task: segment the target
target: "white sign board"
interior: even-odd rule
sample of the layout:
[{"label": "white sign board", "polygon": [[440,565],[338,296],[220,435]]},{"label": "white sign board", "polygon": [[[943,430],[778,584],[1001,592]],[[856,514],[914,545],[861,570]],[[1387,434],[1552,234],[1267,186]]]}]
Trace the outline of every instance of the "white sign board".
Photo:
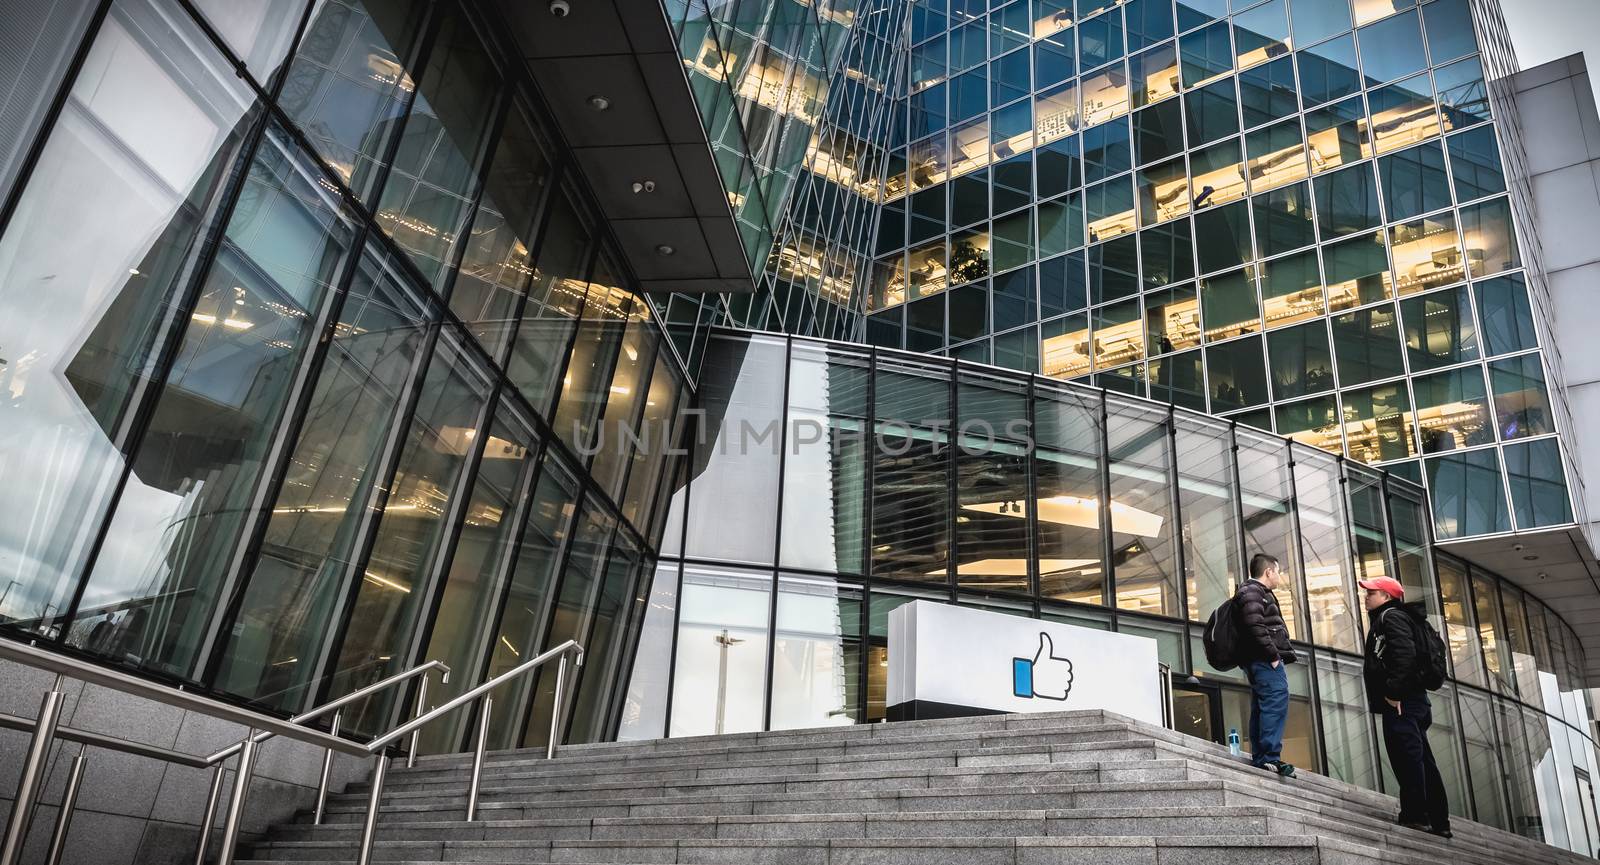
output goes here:
[{"label": "white sign board", "polygon": [[1159,725],[1163,723],[1163,703],[1157,644],[1153,639],[933,602],[917,600],[893,610],[889,618],[887,702],[891,718],[931,717],[992,712],[1043,712],[1101,708]]}]

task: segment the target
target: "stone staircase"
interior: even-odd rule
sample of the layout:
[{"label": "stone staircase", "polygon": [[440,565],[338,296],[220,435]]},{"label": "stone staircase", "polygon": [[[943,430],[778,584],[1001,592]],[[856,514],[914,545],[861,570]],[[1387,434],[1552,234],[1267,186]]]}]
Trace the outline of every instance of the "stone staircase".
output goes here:
[{"label": "stone staircase", "polygon": [[[1260,862],[1272,865],[1500,865],[1592,863],[1591,859],[1465,820],[1455,820],[1453,841],[1394,826],[1395,799],[1307,772],[1289,781],[1254,769],[1219,746],[1110,713],[1082,711],[842,727],[566,747],[551,761],[534,751],[496,752],[485,763],[478,821],[464,822],[470,759],[461,755],[420,759],[413,770],[397,765],[389,773],[374,859],[385,862],[441,862],[744,865],[1226,865]],[[311,826],[309,815],[271,829],[246,857],[253,862],[353,862],[368,793],[362,784],[330,799],[325,824]]]}]

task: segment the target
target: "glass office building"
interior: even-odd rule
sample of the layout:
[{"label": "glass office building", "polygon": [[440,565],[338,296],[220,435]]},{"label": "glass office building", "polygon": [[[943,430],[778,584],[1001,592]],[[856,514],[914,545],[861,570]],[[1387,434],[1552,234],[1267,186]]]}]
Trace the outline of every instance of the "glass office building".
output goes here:
[{"label": "glass office building", "polygon": [[[1514,66],[1495,4],[1476,0],[665,0],[653,53],[670,58],[633,109],[671,129],[673,161],[703,159],[697,188],[652,193],[696,199],[695,222],[722,227],[751,283],[725,295],[649,289],[629,221],[568,104],[574,86],[529,52],[526,10],[482,0],[105,0],[58,4],[35,43],[60,49],[17,73],[27,110],[0,98],[0,634],[266,711],[290,715],[430,658],[456,670],[441,700],[570,638],[588,649],[564,739],[570,742],[876,722],[885,716],[888,611],[923,598],[1149,636],[1177,674],[1179,728],[1214,741],[1247,726],[1243,683],[1204,665],[1196,626],[1233,588],[1250,551],[1273,552],[1293,576],[1287,613],[1306,662],[1293,667],[1288,759],[1349,782],[1393,791],[1361,686],[1359,577],[1393,575],[1423,602],[1453,653],[1433,732],[1457,813],[1577,850],[1600,846],[1591,784],[1600,771],[1581,632],[1531,590],[1458,555],[1472,539],[1563,533],[1586,522],[1514,116],[1500,83]],[[497,695],[493,747],[543,744],[555,689],[549,675]],[[397,693],[345,713],[345,730],[385,730],[410,701]],[[428,729],[428,751],[462,748],[472,717]],[[582,110],[606,111],[611,100],[585,91]]]},{"label": "glass office building", "polygon": [[1262,550],[1278,558],[1291,580],[1279,593],[1302,663],[1291,666],[1286,760],[1352,783],[1395,792],[1361,678],[1361,649],[1367,624],[1355,580],[1393,575],[1421,605],[1450,646],[1451,681],[1434,696],[1433,740],[1455,813],[1576,850],[1594,851],[1592,781],[1600,771],[1578,637],[1559,614],[1516,586],[1434,548],[1423,488],[1406,478],[1232,421],[1113,391],[956,360],[812,339],[723,331],[711,339],[697,393],[708,431],[695,443],[690,482],[675,494],[620,727],[622,739],[869,723],[885,719],[889,611],[922,598],[1150,637],[1174,672],[1177,729],[1218,742],[1233,728],[1248,740],[1249,689],[1238,671],[1220,673],[1207,665],[1199,641],[1204,618],[1234,591],[1249,554]]}]

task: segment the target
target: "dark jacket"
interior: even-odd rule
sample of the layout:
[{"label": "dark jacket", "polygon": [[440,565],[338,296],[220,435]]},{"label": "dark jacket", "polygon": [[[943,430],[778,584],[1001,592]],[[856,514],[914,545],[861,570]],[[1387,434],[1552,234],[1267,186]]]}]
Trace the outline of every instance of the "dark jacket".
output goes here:
[{"label": "dark jacket", "polygon": [[1386,708],[1385,699],[1400,700],[1426,692],[1421,684],[1417,622],[1425,620],[1419,608],[1395,599],[1369,612],[1369,627],[1365,645],[1364,676],[1369,708],[1372,712],[1381,714]]},{"label": "dark jacket", "polygon": [[1253,578],[1242,584],[1235,597],[1236,606],[1235,613],[1242,640],[1239,646],[1241,659],[1247,662],[1253,661],[1294,663],[1296,659],[1275,593]]}]

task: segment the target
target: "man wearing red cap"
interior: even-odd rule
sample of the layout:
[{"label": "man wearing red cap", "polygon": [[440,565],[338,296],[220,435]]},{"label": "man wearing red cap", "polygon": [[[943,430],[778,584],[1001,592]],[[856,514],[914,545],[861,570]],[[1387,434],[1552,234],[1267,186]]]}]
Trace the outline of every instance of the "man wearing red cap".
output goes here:
[{"label": "man wearing red cap", "polygon": [[1386,576],[1358,581],[1365,593],[1364,605],[1370,616],[1365,650],[1364,675],[1370,710],[1380,715],[1386,750],[1400,787],[1399,825],[1451,838],[1446,791],[1426,735],[1431,723],[1431,709],[1423,679],[1424,653],[1428,651],[1421,629],[1429,626],[1421,611],[1404,603],[1404,588],[1397,580]]}]

